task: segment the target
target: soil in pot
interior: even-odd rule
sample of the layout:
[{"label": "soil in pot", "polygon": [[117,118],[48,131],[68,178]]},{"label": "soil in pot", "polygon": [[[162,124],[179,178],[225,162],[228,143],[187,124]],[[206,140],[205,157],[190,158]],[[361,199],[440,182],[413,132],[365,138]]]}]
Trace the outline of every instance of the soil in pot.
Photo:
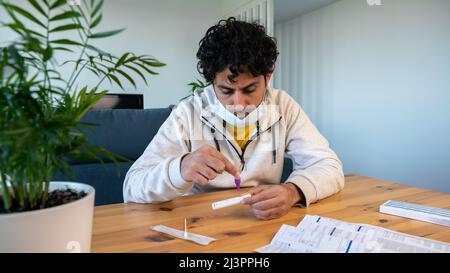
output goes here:
[{"label": "soil in pot", "polygon": [[66,204],[80,199],[86,196],[87,194],[84,190],[79,191],[72,189],[68,188],[66,189],[59,189],[49,192],[47,203],[45,207],[27,208],[23,209],[15,202],[10,210],[8,212],[4,207],[2,198],[0,195],[0,214],[20,212],[30,211],[35,210],[48,208]]}]

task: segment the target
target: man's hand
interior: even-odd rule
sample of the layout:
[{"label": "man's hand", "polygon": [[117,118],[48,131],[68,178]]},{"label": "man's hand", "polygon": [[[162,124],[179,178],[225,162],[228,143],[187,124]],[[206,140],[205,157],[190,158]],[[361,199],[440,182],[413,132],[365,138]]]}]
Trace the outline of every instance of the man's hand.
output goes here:
[{"label": "man's hand", "polygon": [[265,185],[256,187],[248,192],[253,195],[242,202],[251,206],[254,215],[259,219],[267,220],[281,217],[287,213],[293,205],[300,201],[300,195],[296,185],[291,183],[287,183],[282,185]]},{"label": "man's hand", "polygon": [[237,167],[233,164],[222,154],[211,146],[209,145],[204,145],[195,151],[184,156],[181,162],[181,175],[184,180],[188,182],[195,182],[202,185],[206,185],[210,179],[212,180],[225,171],[236,177],[240,177],[240,173]]}]

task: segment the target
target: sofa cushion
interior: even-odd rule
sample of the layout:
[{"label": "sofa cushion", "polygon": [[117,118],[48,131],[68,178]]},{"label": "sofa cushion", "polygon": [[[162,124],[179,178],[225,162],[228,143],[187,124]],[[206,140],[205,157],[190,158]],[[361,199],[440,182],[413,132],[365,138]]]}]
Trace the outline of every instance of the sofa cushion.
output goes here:
[{"label": "sofa cushion", "polygon": [[134,162],[122,162],[117,165],[114,163],[96,164],[98,163],[73,165],[73,173],[66,177],[59,173],[54,176],[52,181],[70,181],[88,184],[94,187],[95,191],[95,205],[101,205],[117,203],[123,203],[123,192],[122,188],[126,173],[133,163]]},{"label": "sofa cushion", "polygon": [[82,120],[84,122],[94,123],[98,126],[93,126],[91,130],[86,130],[90,144],[95,144],[109,151],[113,152],[131,160],[127,162],[120,162],[117,169],[115,164],[106,159],[103,165],[95,159],[79,160],[76,161],[68,160],[74,171],[66,177],[59,173],[55,174],[52,181],[71,181],[85,183],[94,187],[96,191],[95,205],[99,205],[117,203],[123,202],[122,186],[126,173],[133,163],[144,151],[147,146],[156,134],[161,126],[170,114],[171,107],[166,108],[132,110],[130,109],[102,109],[89,111]]},{"label": "sofa cushion", "polygon": [[[99,125],[93,127],[92,130],[86,130],[90,143],[100,146],[111,152],[115,153],[134,161],[139,157],[156,134],[160,127],[171,113],[171,108],[143,109],[138,110],[130,109],[102,109],[89,111],[82,120],[84,122],[94,123]],[[94,159],[79,161],[72,161],[71,164],[76,164],[97,163]]]}]

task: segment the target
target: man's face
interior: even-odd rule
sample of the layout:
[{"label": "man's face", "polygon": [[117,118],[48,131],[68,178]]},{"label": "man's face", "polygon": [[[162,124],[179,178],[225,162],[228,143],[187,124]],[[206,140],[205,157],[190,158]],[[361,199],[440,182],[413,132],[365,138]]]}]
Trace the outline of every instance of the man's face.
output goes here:
[{"label": "man's face", "polygon": [[216,95],[219,100],[229,111],[234,113],[239,118],[244,118],[261,103],[265,93],[267,83],[270,81],[271,73],[265,77],[261,75],[256,77],[251,74],[251,72],[246,71],[240,74],[231,81],[230,81],[228,77],[231,73],[227,67],[224,71],[217,73],[214,82],[214,88]]}]

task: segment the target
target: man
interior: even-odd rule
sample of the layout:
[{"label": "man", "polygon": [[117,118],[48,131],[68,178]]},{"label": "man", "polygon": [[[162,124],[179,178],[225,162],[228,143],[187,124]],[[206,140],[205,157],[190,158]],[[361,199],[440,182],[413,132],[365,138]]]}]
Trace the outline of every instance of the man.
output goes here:
[{"label": "man", "polygon": [[[250,187],[251,196],[242,202],[250,206],[255,216],[260,219],[272,219],[286,214],[293,205],[306,206],[341,190],[344,185],[344,177],[341,163],[334,152],[330,149],[327,141],[319,132],[296,101],[283,91],[270,88],[268,84],[271,78],[278,53],[274,39],[266,35],[264,27],[228,18],[210,28],[202,40],[197,54],[199,71],[210,85],[206,88],[195,92],[193,96],[179,103],[162,126],[143,154],[128,171],[124,184],[124,202],[153,203],[168,201],[183,195],[237,187],[234,180],[240,178],[243,187]],[[280,181],[286,154],[293,160],[293,171],[286,181]]]}]

